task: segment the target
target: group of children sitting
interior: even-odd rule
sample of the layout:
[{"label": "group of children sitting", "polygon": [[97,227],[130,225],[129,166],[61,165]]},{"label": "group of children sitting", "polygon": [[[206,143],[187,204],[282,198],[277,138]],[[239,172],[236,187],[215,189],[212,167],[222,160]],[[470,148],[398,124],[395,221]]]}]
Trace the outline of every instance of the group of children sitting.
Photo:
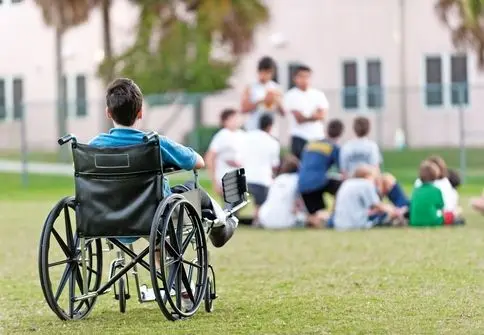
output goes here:
[{"label": "group of children sitting", "polygon": [[[458,188],[460,184],[460,177],[456,171],[448,169],[444,160],[437,156],[432,156],[421,163],[410,199],[406,195],[394,176],[379,169],[382,159],[377,145],[367,137],[370,127],[369,120],[363,117],[359,117],[354,120],[353,129],[357,137],[340,147],[338,143],[344,129],[343,123],[339,120],[333,120],[327,125],[326,139],[307,143],[300,160],[291,155],[284,158],[279,172],[270,188],[266,201],[260,208],[258,215],[258,225],[267,228],[287,228],[296,226],[325,227],[341,230],[362,229],[378,226],[438,226],[446,224],[464,224],[458,204]],[[331,194],[334,198],[332,206],[328,206],[325,201],[325,194]]]}]

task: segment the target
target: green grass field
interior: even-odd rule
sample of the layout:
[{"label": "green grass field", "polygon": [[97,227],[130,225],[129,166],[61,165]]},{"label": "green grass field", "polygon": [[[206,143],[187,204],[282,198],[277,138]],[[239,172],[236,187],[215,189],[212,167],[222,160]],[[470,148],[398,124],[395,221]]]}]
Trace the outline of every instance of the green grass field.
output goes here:
[{"label": "green grass field", "polygon": [[[51,311],[44,300],[39,283],[37,265],[38,243],[43,222],[50,209],[61,196],[73,194],[72,178],[30,176],[28,189],[22,189],[19,174],[0,174],[0,334],[104,334],[108,333],[145,334],[484,334],[484,218],[469,211],[468,198],[480,192],[484,184],[478,179],[463,186],[460,199],[469,223],[465,227],[434,229],[377,229],[360,232],[337,232],[320,230],[264,231],[241,227],[224,249],[211,249],[212,262],[216,270],[219,299],[215,301],[215,312],[209,315],[201,309],[193,319],[173,323],[165,320],[155,303],[140,304],[134,299],[129,300],[126,314],[119,313],[117,302],[110,294],[100,297],[91,315],[85,321],[61,322]],[[397,175],[408,182],[414,178],[415,167],[423,153],[413,153],[411,158],[396,154],[385,158]],[[106,265],[111,255],[105,255]]]}]

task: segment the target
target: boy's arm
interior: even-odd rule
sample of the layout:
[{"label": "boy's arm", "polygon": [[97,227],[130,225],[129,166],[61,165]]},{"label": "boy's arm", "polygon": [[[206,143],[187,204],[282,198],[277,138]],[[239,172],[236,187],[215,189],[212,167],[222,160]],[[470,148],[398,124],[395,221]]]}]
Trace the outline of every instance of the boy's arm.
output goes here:
[{"label": "boy's arm", "polygon": [[241,109],[242,113],[248,113],[254,110],[261,101],[252,102],[250,98],[250,88],[248,87],[246,87],[243,93],[242,98],[241,105]]},{"label": "boy's arm", "polygon": [[173,165],[185,170],[189,170],[203,168],[205,165],[203,158],[191,148],[182,145],[165,137],[160,137],[160,148],[162,156],[162,160],[164,164]]}]

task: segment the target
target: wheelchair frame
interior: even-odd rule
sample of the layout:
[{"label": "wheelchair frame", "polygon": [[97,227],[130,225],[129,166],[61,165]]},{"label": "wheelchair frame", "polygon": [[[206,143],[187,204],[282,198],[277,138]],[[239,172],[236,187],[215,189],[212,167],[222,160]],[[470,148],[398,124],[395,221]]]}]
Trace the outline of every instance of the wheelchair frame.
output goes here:
[{"label": "wheelchair frame", "polygon": [[[149,245],[137,255],[132,244],[127,245],[113,237],[88,237],[78,236],[76,219],[76,235],[72,235],[72,225],[69,215],[69,208],[76,209],[76,199],[72,197],[62,198],[49,214],[44,225],[39,252],[39,270],[42,289],[47,302],[58,317],[64,320],[84,318],[90,313],[98,296],[108,293],[114,288],[115,298],[119,299],[121,312],[125,312],[126,300],[130,298],[128,273],[131,269],[136,286],[136,292],[140,303],[154,301],[143,297],[138,274],[138,264],[150,272],[155,299],[166,318],[173,321],[189,317],[195,313],[204,299],[206,312],[213,311],[213,301],[216,297],[215,273],[209,262],[208,249],[206,238],[216,221],[203,220],[193,204],[189,201],[189,197],[175,193],[162,199],[158,206],[152,221]],[[232,174],[230,182],[223,181],[224,199],[226,203],[235,204],[227,213],[228,217],[248,204],[244,170],[238,169],[236,175]],[[117,247],[119,251],[116,258],[110,264],[108,280],[102,285],[102,255],[104,251],[100,242],[102,238],[106,239],[109,251]],[[163,266],[166,260],[165,253],[170,254],[173,259],[177,256],[178,268],[170,270],[167,281],[165,271],[156,269],[156,253],[163,255]],[[66,267],[55,297],[53,293],[48,268],[55,265],[60,265],[65,263]],[[51,233],[69,260],[48,263]],[[67,243],[61,243],[59,234],[53,226],[63,211],[65,220]],[[69,278],[69,314],[65,313],[57,302],[67,282]],[[190,244],[194,244],[195,238],[197,261],[204,264],[193,263],[182,258]],[[188,309],[182,310],[181,299],[183,285],[193,305]],[[77,143],[75,136],[69,134],[57,141],[61,146],[72,141],[73,149]],[[192,289],[194,267],[198,267],[202,270],[197,272],[197,286],[194,293]],[[158,140],[158,134],[152,132],[144,136],[145,142]],[[192,230],[185,235],[185,214],[189,216]],[[198,171],[194,170],[194,191],[199,190],[199,178]],[[181,171],[173,168],[163,169],[163,175],[169,175]],[[83,294],[75,296],[75,281]],[[170,297],[174,285],[176,293],[176,302]],[[93,255],[96,256],[97,268],[94,272]],[[90,286],[93,275],[96,275],[93,290]],[[78,315],[84,304],[87,308],[85,312]],[[190,268],[187,275],[184,264],[189,264]],[[80,302],[75,314],[74,307],[75,302]],[[159,279],[163,282],[162,288],[157,284]],[[156,250],[157,241],[163,246]],[[175,221],[176,217],[178,230],[174,230]],[[96,255],[92,252],[93,245],[96,250]],[[143,259],[149,254],[149,261]],[[70,278],[66,277],[70,268]],[[174,214],[179,205],[178,214]],[[125,255],[131,259],[128,263]],[[117,291],[115,283],[119,283]],[[78,270],[82,272],[81,278]]]}]

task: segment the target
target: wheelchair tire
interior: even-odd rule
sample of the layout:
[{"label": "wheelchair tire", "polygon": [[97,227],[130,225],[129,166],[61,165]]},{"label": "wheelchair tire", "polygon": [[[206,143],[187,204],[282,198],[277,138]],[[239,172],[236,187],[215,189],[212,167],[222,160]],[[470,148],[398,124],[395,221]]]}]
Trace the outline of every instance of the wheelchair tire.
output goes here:
[{"label": "wheelchair tire", "polygon": [[[62,320],[75,320],[85,318],[91,311],[94,306],[97,296],[79,301],[73,301],[73,298],[88,292],[83,292],[84,281],[88,281],[88,291],[92,292],[98,290],[101,284],[102,264],[102,247],[100,239],[86,240],[87,275],[84,279],[81,264],[80,238],[77,236],[75,223],[75,197],[67,197],[60,200],[50,212],[44,224],[40,239],[38,267],[41,287],[46,301],[54,313]],[[52,268],[64,266],[64,270],[58,281],[58,287],[54,290],[52,284],[57,282],[53,277],[57,274]],[[68,288],[67,295],[62,296],[67,284]],[[63,254],[64,259],[59,261],[59,254]],[[74,214],[72,221],[70,212]],[[59,218],[63,212],[63,218]]]},{"label": "wheelchair tire", "polygon": [[126,312],[126,293],[125,280],[122,276],[119,280],[118,286],[119,304],[121,314]]},{"label": "wheelchair tire", "polygon": [[208,314],[209,313],[213,312],[213,298],[212,300],[213,289],[212,282],[210,278],[208,278],[207,283],[207,285],[205,293],[205,310]]},{"label": "wheelchair tire", "polygon": [[[207,283],[208,265],[208,251],[205,233],[200,216],[194,206],[180,194],[172,194],[159,205],[152,223],[149,245],[149,256],[151,280],[156,299],[161,310],[167,319],[172,321],[190,317],[197,311],[205,296],[205,288]],[[196,253],[196,260],[189,258],[190,251]],[[156,270],[157,258],[159,262],[161,271]],[[191,244],[192,250],[188,250]],[[186,268],[188,264],[188,272]]]},{"label": "wheelchair tire", "polygon": [[213,312],[214,308],[214,301],[217,297],[216,293],[216,289],[215,274],[212,266],[210,264],[209,266],[209,272],[207,281],[207,285],[205,293],[205,310],[208,314],[209,313]]}]

